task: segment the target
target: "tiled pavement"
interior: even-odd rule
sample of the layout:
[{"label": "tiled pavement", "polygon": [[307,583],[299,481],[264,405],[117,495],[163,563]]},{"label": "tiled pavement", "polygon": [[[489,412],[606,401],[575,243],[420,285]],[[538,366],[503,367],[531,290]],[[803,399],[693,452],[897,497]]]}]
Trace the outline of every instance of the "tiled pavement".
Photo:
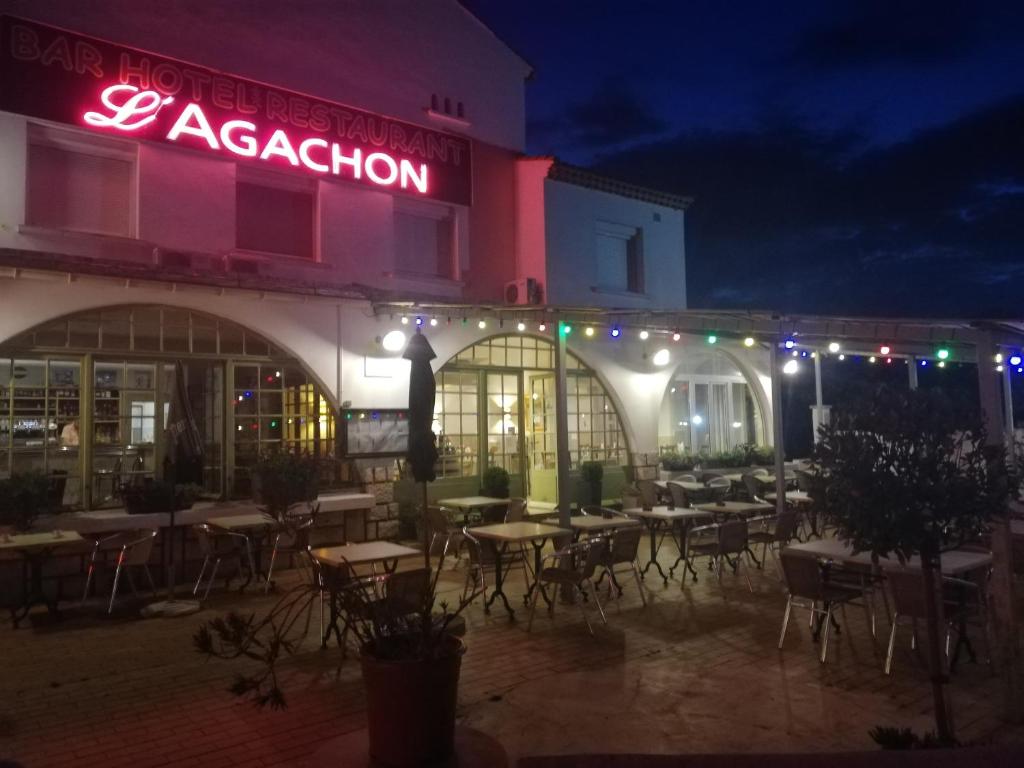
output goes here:
[{"label": "tiled pavement", "polygon": [[[460,687],[461,721],[497,737],[512,758],[527,754],[593,751],[622,752],[803,751],[873,748],[866,731],[878,723],[930,729],[930,691],[923,668],[904,635],[891,679],[881,674],[883,640],[872,643],[863,612],[852,608],[826,665],[818,665],[803,613],[795,616],[783,653],[775,649],[785,599],[771,566],[763,573],[752,571],[753,595],[742,580],[726,576],[723,590],[704,574],[696,585],[647,579],[649,606],[642,608],[632,581],[623,580],[626,596],[607,602],[608,624],[589,637],[576,607],[559,605],[553,618],[539,610],[532,635],[525,632],[525,610],[514,624],[497,609],[487,617],[477,604],[467,613],[467,646]],[[199,622],[231,607],[258,614],[272,603],[273,595],[220,593],[201,614],[181,619],[99,619],[95,609],[73,611],[60,623],[40,614],[16,631],[0,623],[0,758],[16,759],[27,768],[58,766],[301,766],[314,764],[312,755],[337,736],[364,727],[363,696],[357,663],[339,666],[336,652],[320,652],[312,641],[286,667],[284,678],[290,706],[285,712],[260,711],[224,692],[238,664],[204,659],[191,650],[191,635]],[[967,663],[957,669],[950,690],[959,735],[965,739],[1024,742],[1024,731],[999,724],[997,680],[985,666]],[[457,591],[463,571],[447,571],[444,580],[447,591]],[[521,595],[523,583],[513,575],[510,592]],[[335,765],[352,764],[341,755]]]}]

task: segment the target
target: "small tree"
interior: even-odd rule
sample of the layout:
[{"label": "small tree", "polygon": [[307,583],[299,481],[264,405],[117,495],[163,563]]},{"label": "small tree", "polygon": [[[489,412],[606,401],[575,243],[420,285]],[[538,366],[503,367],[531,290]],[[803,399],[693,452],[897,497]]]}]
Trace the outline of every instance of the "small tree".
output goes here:
[{"label": "small tree", "polygon": [[927,390],[906,391],[883,387],[847,407],[834,409],[830,423],[820,429],[814,457],[820,494],[816,499],[820,511],[836,524],[839,536],[859,552],[870,552],[873,557],[894,556],[903,562],[915,555],[920,555],[924,588],[928,606],[928,655],[938,737],[949,744],[954,740],[943,692],[945,679],[940,656],[937,600],[940,553],[978,537],[989,517],[1005,506],[1009,493],[1009,477],[1003,450],[986,446],[984,429],[977,415],[959,411],[943,393]]}]

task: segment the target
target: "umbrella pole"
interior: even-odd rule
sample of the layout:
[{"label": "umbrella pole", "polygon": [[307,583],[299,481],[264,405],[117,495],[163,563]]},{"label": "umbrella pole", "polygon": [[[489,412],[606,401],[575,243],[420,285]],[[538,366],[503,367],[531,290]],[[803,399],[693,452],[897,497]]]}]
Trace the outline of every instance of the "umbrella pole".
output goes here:
[{"label": "umbrella pole", "polygon": [[430,545],[430,535],[427,512],[428,508],[428,501],[427,482],[421,483],[422,489],[422,519],[423,523],[422,527],[424,539],[424,558],[425,566],[428,570],[431,568]]}]

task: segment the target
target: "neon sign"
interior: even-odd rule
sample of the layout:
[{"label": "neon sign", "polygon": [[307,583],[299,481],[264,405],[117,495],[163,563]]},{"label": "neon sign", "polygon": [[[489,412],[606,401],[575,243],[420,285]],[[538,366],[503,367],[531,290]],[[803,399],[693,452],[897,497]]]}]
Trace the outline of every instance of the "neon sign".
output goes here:
[{"label": "neon sign", "polygon": [[210,151],[246,162],[253,162],[459,204],[471,203],[471,146],[467,139],[244,79],[31,22],[5,16],[0,19],[0,110],[202,151]]}]

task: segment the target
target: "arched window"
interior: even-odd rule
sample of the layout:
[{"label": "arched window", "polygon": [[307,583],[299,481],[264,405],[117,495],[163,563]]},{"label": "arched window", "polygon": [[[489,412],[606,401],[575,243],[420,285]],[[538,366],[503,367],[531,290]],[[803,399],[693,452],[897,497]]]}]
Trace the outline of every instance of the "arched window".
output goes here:
[{"label": "arched window", "polygon": [[[553,469],[556,465],[554,347],[549,340],[526,335],[508,335],[489,338],[467,347],[448,361],[438,373],[434,426],[440,450],[439,474],[442,478],[479,475],[487,466],[502,466],[513,475],[533,469]],[[610,396],[593,372],[570,352],[567,361],[567,414],[569,426],[570,464],[573,468],[586,461],[626,464],[628,449],[620,420]]]},{"label": "arched window", "polygon": [[176,385],[175,365],[181,362],[191,408],[204,442],[203,466],[194,468],[193,480],[211,494],[248,495],[250,468],[261,452],[284,450],[325,457],[335,454],[335,413],[317,384],[299,362],[261,336],[231,321],[187,309],[151,305],[116,307],[78,313],[40,325],[0,344],[0,475],[35,470],[63,479],[65,506],[120,506],[123,486],[164,474],[169,457],[163,431]]}]

